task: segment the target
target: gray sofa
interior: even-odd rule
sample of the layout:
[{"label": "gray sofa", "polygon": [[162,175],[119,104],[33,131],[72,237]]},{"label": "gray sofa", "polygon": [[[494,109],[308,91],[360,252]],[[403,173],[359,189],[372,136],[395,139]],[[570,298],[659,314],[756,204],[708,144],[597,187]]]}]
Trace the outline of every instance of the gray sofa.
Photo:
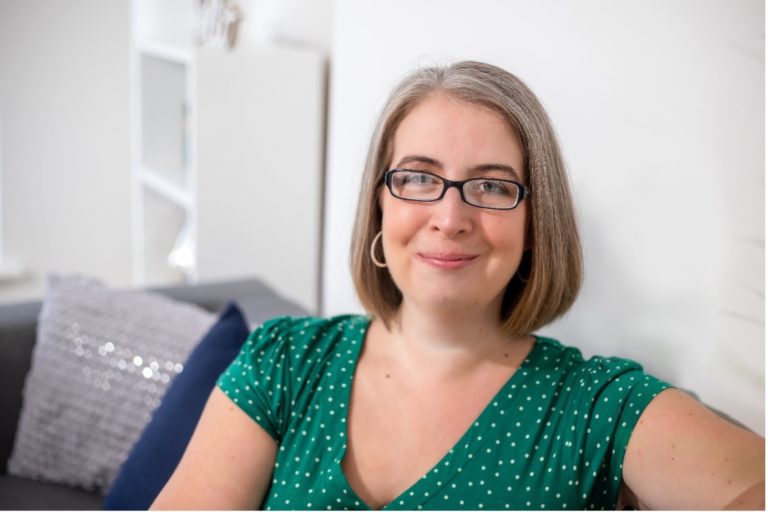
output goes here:
[{"label": "gray sofa", "polygon": [[[7,463],[12,451],[22,404],[22,392],[31,361],[36,338],[36,325],[41,306],[40,302],[0,305],[0,509],[30,510],[41,509],[78,510],[100,509],[104,498],[98,494],[64,486],[34,481],[9,475],[7,471]],[[196,304],[211,312],[218,312],[230,301],[236,301],[251,324],[260,323],[272,317],[283,315],[306,315],[307,311],[298,305],[281,297],[256,278],[233,281],[154,289],[159,293],[183,301]]]}]

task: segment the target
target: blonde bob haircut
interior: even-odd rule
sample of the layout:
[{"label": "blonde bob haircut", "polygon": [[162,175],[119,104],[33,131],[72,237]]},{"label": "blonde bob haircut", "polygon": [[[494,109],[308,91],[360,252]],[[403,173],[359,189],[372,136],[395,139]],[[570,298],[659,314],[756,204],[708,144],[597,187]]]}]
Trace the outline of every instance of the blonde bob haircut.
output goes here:
[{"label": "blonde bob haircut", "polygon": [[529,201],[528,248],[524,253],[518,271],[507,286],[500,314],[503,330],[513,336],[527,335],[565,313],[575,300],[582,281],[582,252],[567,177],[556,136],[546,112],[532,91],[519,79],[503,69],[482,62],[464,61],[445,67],[428,67],[417,70],[401,81],[391,94],[383,109],[371,140],[360,191],[351,248],[351,267],[356,290],[363,306],[370,315],[381,318],[388,328],[402,301],[402,295],[386,268],[380,268],[373,264],[370,253],[372,242],[382,226],[382,214],[378,199],[383,177],[392,158],[394,135],[400,123],[416,105],[433,93],[447,94],[457,99],[484,106],[500,114],[519,136],[523,148],[525,173],[531,193],[525,200]]}]

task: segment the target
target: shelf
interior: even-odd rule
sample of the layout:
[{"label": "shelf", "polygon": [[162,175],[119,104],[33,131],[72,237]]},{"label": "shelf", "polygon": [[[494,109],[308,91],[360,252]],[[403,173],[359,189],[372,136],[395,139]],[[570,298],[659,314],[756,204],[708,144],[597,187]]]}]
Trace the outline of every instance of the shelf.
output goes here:
[{"label": "shelf", "polygon": [[23,266],[7,262],[2,262],[0,265],[0,283],[7,283],[19,281],[29,276],[27,270]]},{"label": "shelf", "polygon": [[183,65],[189,65],[193,59],[193,52],[191,49],[159,42],[143,42],[139,47],[139,51],[142,55],[155,58],[169,61]]},{"label": "shelf", "polygon": [[154,170],[145,167],[142,168],[139,176],[142,184],[157,194],[170,201],[182,208],[189,211],[193,208],[194,203],[192,195],[188,190],[169,180]]}]

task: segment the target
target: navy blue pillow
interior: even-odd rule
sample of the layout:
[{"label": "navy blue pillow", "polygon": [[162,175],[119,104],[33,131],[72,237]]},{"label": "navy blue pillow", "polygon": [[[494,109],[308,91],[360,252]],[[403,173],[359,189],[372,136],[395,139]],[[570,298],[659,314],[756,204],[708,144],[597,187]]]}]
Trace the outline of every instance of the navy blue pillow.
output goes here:
[{"label": "navy blue pillow", "polygon": [[158,408],[126,460],[106,497],[103,507],[107,510],[146,510],[158,495],[178,464],[219,375],[228,367],[240,350],[250,331],[243,314],[235,303],[230,303],[217,321],[189,356],[182,373],[175,378]]}]

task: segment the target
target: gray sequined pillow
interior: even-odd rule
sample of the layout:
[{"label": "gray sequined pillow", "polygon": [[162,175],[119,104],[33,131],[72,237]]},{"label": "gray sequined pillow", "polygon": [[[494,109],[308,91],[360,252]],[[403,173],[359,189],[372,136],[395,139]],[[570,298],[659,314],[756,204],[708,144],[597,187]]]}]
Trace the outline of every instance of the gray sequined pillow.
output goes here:
[{"label": "gray sequined pillow", "polygon": [[9,474],[80,487],[105,493],[174,376],[182,371],[187,356],[213,323],[216,317],[196,306],[182,303],[151,293],[111,289],[92,279],[79,276],[50,276],[37,326],[37,338],[30,371],[25,384],[23,405],[13,452],[8,464]]}]

